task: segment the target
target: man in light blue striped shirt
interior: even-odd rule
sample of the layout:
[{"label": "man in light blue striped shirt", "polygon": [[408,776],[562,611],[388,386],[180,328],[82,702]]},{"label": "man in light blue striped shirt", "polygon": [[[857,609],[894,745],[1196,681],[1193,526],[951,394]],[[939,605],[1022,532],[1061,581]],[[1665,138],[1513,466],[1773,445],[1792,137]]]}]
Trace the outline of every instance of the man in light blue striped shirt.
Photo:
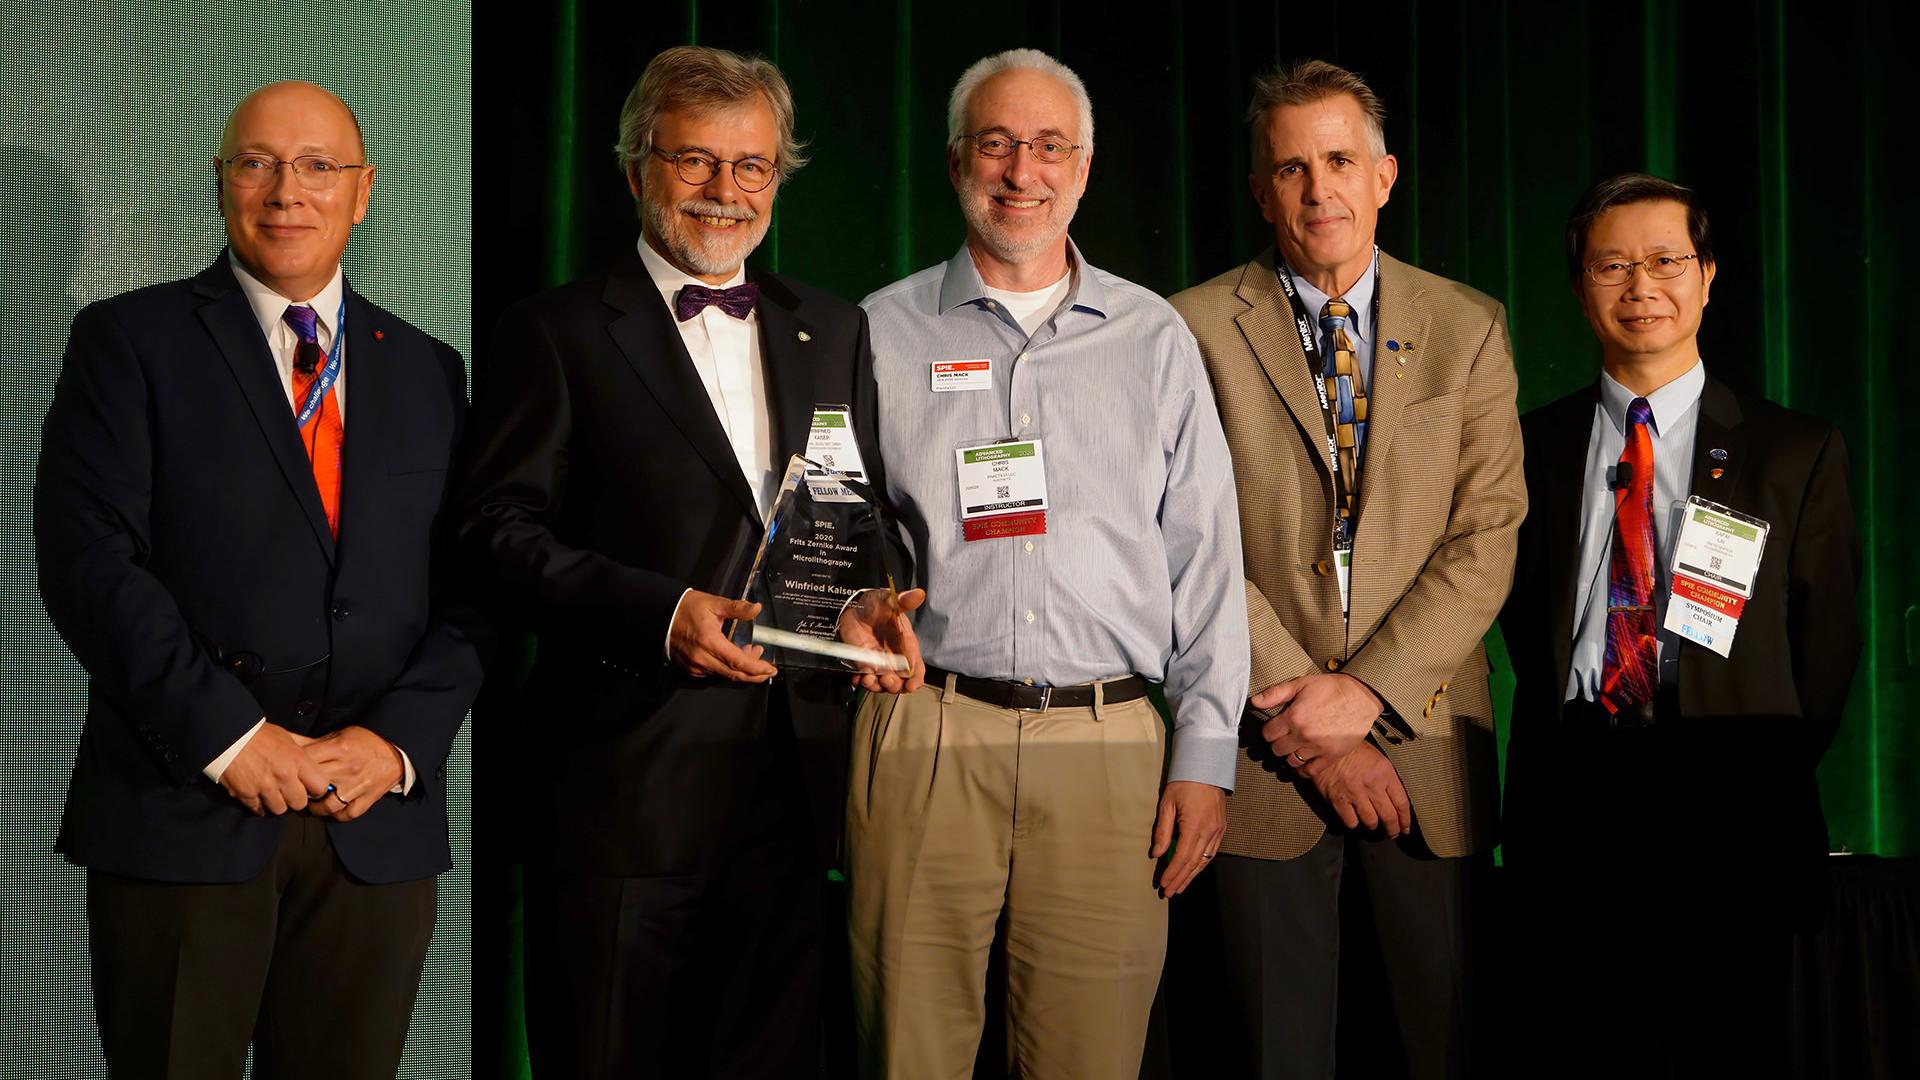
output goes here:
[{"label": "man in light blue striped shirt", "polygon": [[[1195,340],[1172,309],[1152,292],[1088,265],[1066,232],[1090,171],[1092,110],[1079,77],[1042,52],[1018,49],[979,61],[961,79],[950,100],[949,172],[969,228],[955,257],[868,297],[888,486],[929,598],[916,623],[928,669],[926,687],[908,696],[869,695],[856,722],[848,835],[856,1009],[867,1074],[912,1077],[966,1075],[985,1019],[982,986],[997,925],[1005,932],[1012,1052],[1024,1076],[1134,1075],[1165,951],[1166,897],[1180,892],[1211,860],[1223,830],[1250,664],[1232,465]],[[999,444],[986,459],[1029,463],[987,478],[957,450]],[[1162,721],[1145,694],[1160,682],[1174,717],[1170,760]]]}]

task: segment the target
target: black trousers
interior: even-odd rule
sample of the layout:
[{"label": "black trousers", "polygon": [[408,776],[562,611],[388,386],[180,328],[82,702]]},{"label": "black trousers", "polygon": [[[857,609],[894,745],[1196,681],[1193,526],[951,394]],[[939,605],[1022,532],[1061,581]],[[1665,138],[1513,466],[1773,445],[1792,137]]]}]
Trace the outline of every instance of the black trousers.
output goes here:
[{"label": "black trousers", "polygon": [[249,1040],[254,1046],[254,1077],[371,1080],[396,1076],[434,923],[437,886],[432,878],[384,885],[361,884],[339,864],[320,819],[290,813],[271,863],[251,881],[229,884],[186,884],[145,881],[90,870],[87,896],[95,1009],[112,1078],[178,1077],[213,1080],[242,1077]]},{"label": "black trousers", "polygon": [[1767,787],[1750,781],[1735,794],[1722,789],[1721,778],[1763,776],[1759,763],[1747,770],[1723,732],[1656,728],[1534,733],[1510,751],[1506,878],[1513,977],[1511,1036],[1503,1041],[1508,1075],[1767,1078],[1789,1075],[1793,933],[1818,912],[1807,909],[1807,889],[1818,855],[1786,854],[1781,832],[1766,816]]},{"label": "black trousers", "polygon": [[[1340,892],[1353,874],[1364,887],[1391,997],[1350,1021],[1367,1027],[1396,1022],[1409,1076],[1422,1080],[1468,1076],[1472,965],[1471,904],[1485,869],[1485,858],[1444,859],[1433,856],[1415,836],[1388,841],[1383,835],[1330,831],[1313,849],[1293,860],[1268,860],[1222,855],[1212,866],[1228,988],[1233,999],[1235,1026],[1221,1036],[1240,1043],[1221,1075],[1246,1075],[1268,1080],[1330,1080],[1334,1075],[1341,937]],[[1176,1076],[1185,1050],[1173,1047]]]},{"label": "black trousers", "polygon": [[823,1069],[822,958],[826,933],[844,933],[842,917],[829,917],[826,875],[808,829],[808,811],[791,769],[774,768],[744,797],[739,838],[715,837],[727,849],[708,872],[681,876],[625,878],[529,870],[526,881],[527,1014],[533,1072],[544,1079],[668,1077],[678,1080],[819,1077]]}]

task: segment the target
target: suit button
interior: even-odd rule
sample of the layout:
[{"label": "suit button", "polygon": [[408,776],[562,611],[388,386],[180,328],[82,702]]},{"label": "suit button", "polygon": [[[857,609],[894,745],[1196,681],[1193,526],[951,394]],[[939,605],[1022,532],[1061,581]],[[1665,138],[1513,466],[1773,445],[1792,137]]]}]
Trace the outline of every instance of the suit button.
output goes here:
[{"label": "suit button", "polygon": [[332,618],[336,621],[342,621],[348,618],[350,614],[349,610],[343,606],[333,608],[331,612]]},{"label": "suit button", "polygon": [[315,711],[317,703],[311,699],[303,699],[296,703],[295,710],[296,715],[302,717],[310,716]]},{"label": "suit button", "polygon": [[1337,672],[1340,667],[1340,661],[1337,659],[1328,659],[1325,664],[1326,668],[1329,672]]},{"label": "suit button", "polygon": [[1313,564],[1315,572],[1320,576],[1328,576],[1331,572],[1331,565],[1329,560],[1323,559],[1317,561]]}]

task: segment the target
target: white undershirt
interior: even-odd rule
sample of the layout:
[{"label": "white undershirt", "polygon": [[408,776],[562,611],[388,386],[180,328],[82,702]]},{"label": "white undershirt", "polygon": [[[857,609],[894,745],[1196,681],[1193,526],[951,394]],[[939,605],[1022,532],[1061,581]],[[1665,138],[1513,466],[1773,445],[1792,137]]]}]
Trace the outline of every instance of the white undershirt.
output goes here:
[{"label": "white undershirt", "polygon": [[1053,313],[1071,287],[1071,268],[1058,281],[1040,290],[1028,292],[1015,292],[985,286],[987,296],[1002,306],[1030,338]]},{"label": "white undershirt", "polygon": [[[301,304],[312,306],[318,315],[316,334],[322,352],[332,349],[344,288],[343,273],[337,265],[326,285],[312,297],[297,301],[277,293],[253,275],[229,252],[231,268],[261,328],[278,373],[278,381],[287,398],[290,418],[296,406],[292,380],[299,337],[283,317],[288,308]],[[203,774],[216,783],[266,721],[264,716],[203,770]],[[344,430],[346,406],[346,344],[341,342],[341,367],[331,391]],[[388,793],[406,794],[412,788],[416,775],[408,754],[396,746],[403,763],[403,777]]]}]

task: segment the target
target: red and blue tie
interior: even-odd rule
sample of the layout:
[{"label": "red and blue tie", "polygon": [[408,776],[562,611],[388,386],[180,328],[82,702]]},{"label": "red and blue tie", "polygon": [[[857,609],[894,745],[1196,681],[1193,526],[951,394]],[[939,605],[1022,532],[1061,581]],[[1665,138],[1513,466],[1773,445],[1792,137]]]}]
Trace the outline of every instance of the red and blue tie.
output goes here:
[{"label": "red and blue tie", "polygon": [[1612,536],[1608,588],[1608,607],[1601,701],[1611,714],[1652,701],[1658,680],[1658,646],[1653,599],[1656,580],[1656,543],[1653,519],[1654,458],[1648,425],[1653,414],[1646,398],[1636,398],[1628,408],[1625,446],[1620,462],[1631,475],[1627,484],[1615,492],[1616,512]]},{"label": "red and blue tie", "polygon": [[[339,388],[330,386],[316,413],[300,431],[300,439],[308,454],[330,530],[337,540],[338,535],[342,485],[341,464],[344,430],[336,395]],[[326,362],[325,352],[319,348],[317,333],[317,312],[309,305],[295,305],[287,308],[282,318],[294,331],[299,339],[292,378],[294,408],[297,414],[319,376],[319,370]]]}]

